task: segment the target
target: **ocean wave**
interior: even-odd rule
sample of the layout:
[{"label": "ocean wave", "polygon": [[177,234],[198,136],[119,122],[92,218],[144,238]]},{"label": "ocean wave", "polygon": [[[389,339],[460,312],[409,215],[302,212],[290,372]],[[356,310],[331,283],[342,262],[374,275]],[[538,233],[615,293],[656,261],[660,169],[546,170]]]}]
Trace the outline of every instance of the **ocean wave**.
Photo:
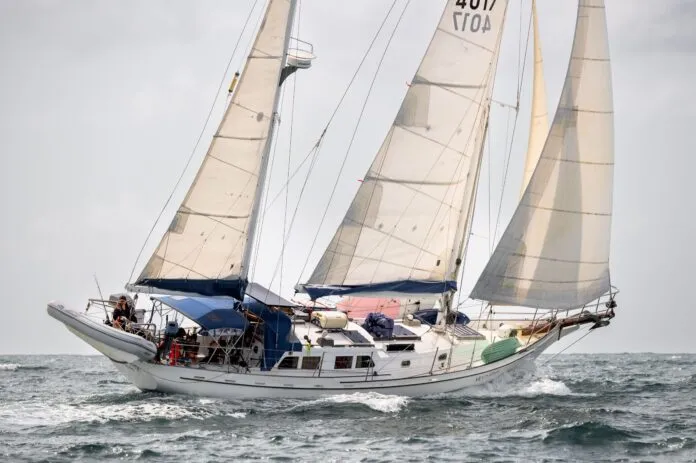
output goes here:
[{"label": "ocean wave", "polygon": [[0,363],[0,371],[6,371],[29,370],[47,370],[50,368],[46,366],[36,365],[25,365],[14,363]]},{"label": "ocean wave", "polygon": [[562,381],[553,380],[547,377],[537,378],[530,383],[517,381],[515,384],[509,381],[501,382],[496,381],[460,392],[463,396],[474,397],[489,397],[493,398],[508,397],[521,397],[530,398],[544,396],[568,396],[591,397],[595,396],[595,393],[582,393],[573,391]]},{"label": "ocean wave", "polygon": [[28,428],[48,425],[53,426],[65,424],[84,423],[104,424],[110,422],[147,422],[162,421],[166,422],[185,419],[194,420],[203,420],[215,416],[222,416],[241,419],[246,417],[246,413],[237,411],[226,412],[216,409],[210,409],[198,406],[193,407],[174,403],[151,402],[115,403],[103,405],[86,402],[71,404],[24,404],[20,407],[13,404],[7,407],[0,408],[0,420],[15,423],[21,427]]},{"label": "ocean wave", "polygon": [[546,443],[583,445],[596,445],[598,446],[605,445],[610,442],[619,442],[630,441],[637,438],[636,434],[604,423],[592,421],[585,421],[564,425],[549,431],[543,440]]},{"label": "ocean wave", "polygon": [[401,411],[408,404],[411,399],[403,396],[381,394],[376,392],[357,392],[350,394],[342,394],[323,397],[318,399],[297,404],[285,411],[291,411],[304,410],[310,408],[324,407],[333,404],[349,404],[365,406],[373,410],[384,413],[395,413]]}]

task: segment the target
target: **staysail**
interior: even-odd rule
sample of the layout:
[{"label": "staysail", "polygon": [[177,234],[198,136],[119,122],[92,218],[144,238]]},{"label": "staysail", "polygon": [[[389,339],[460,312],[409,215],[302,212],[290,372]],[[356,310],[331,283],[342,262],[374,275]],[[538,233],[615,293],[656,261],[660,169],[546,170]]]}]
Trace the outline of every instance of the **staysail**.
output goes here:
[{"label": "staysail", "polygon": [[545,145],[533,174],[512,219],[470,296],[494,304],[508,304],[546,309],[560,309],[582,307],[610,290],[609,263],[614,157],[612,88],[605,9],[603,0],[580,0],[569,67],[558,108]]},{"label": "staysail", "polygon": [[539,34],[538,21],[536,6],[536,0],[532,0],[532,19],[534,47],[533,89],[532,102],[531,106],[532,110],[528,145],[523,178],[520,195],[523,195],[538,161],[540,155],[545,143],[548,132],[548,115],[543,66],[543,59]]},{"label": "staysail", "polygon": [[189,292],[207,295],[227,295],[239,298],[243,297],[261,190],[268,158],[268,148],[273,129],[281,76],[285,63],[295,4],[295,0],[270,0],[243,73],[220,125],[192,185],[159,245],[135,283],[138,288],[149,287],[155,290]]},{"label": "staysail", "polygon": [[354,293],[369,294],[422,294],[443,293],[456,288],[456,278],[468,236],[467,232],[480,165],[481,147],[484,141],[492,89],[508,0],[449,0],[425,55],[411,83],[395,120],[340,226],[307,283],[296,288],[309,294],[313,299],[322,296]]}]

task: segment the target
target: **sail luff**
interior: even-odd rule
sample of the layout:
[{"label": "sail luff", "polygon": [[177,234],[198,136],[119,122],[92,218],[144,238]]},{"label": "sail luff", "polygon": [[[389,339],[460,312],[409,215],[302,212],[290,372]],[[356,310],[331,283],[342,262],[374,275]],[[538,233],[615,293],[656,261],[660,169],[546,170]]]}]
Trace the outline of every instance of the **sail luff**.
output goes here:
[{"label": "sail luff", "polygon": [[258,213],[259,193],[268,160],[269,141],[272,136],[274,115],[277,109],[280,78],[285,62],[295,0],[270,0],[241,76],[220,124],[190,188],[162,240],[135,283],[138,288],[149,287],[151,292],[176,292],[243,297],[248,271],[249,254]]},{"label": "sail luff", "polygon": [[465,232],[480,149],[482,128],[485,124],[507,5],[507,0],[472,2],[448,0],[435,33],[405,96],[397,116],[340,226],[307,283],[297,287],[314,298],[332,294],[388,294],[395,295],[445,293],[456,289],[457,261],[465,244]]},{"label": "sail luff", "polygon": [[612,91],[607,29],[604,2],[600,0],[580,0],[575,33],[567,75],[556,114],[539,160],[523,196],[508,226],[470,296],[494,304],[507,304],[544,309],[569,309],[583,306],[610,291],[609,265],[614,159]]},{"label": "sail luff", "polygon": [[536,4],[536,0],[532,0],[532,20],[534,48],[533,89],[531,118],[528,144],[523,179],[521,187],[520,196],[523,195],[532,174],[538,162],[539,157],[544,146],[549,129],[548,124],[548,115],[541,43],[540,39]]},{"label": "sail luff", "polygon": [[[257,226],[262,194],[266,180],[266,173],[268,166],[273,137],[276,126],[278,106],[280,101],[280,91],[281,81],[279,76],[279,85],[276,91],[271,118],[271,122],[269,132],[264,149],[254,200],[254,204],[252,208],[250,224],[248,234],[248,242],[242,260],[242,269],[240,274],[243,279],[247,278],[249,270],[249,265]],[[285,34],[285,39],[283,47],[284,53],[282,60],[281,73],[287,62],[287,54],[291,36],[293,23],[297,0],[290,0],[288,17]]]}]

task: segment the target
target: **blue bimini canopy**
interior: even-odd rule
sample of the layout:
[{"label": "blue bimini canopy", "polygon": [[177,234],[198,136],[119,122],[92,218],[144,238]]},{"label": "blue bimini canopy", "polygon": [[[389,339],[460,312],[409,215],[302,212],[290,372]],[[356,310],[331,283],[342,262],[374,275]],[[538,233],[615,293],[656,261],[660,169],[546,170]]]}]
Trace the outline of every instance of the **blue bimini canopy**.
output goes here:
[{"label": "blue bimini canopy", "polygon": [[221,328],[233,328],[245,330],[248,325],[246,317],[238,310],[240,306],[239,302],[233,298],[221,297],[199,297],[177,296],[164,296],[152,298],[172,308],[201,326],[202,328],[210,330]]}]

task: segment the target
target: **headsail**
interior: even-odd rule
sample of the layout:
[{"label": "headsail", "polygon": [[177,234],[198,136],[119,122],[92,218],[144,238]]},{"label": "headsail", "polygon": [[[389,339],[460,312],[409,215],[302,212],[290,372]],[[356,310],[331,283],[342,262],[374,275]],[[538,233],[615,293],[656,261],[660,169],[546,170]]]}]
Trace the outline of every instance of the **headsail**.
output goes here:
[{"label": "headsail", "polygon": [[580,307],[610,290],[609,263],[614,157],[612,89],[607,30],[603,0],[580,0],[569,68],[553,124],[540,158],[520,203],[470,297],[495,303],[552,309]]},{"label": "headsail", "polygon": [[443,293],[456,288],[456,277],[468,236],[467,231],[480,165],[480,159],[507,4],[507,0],[486,0],[476,1],[448,0],[433,38],[404,99],[396,118],[338,230],[307,283],[298,287],[314,298],[332,294],[414,294]]},{"label": "headsail", "polygon": [[228,108],[194,181],[158,247],[136,282],[136,286],[148,286],[159,290],[189,292],[207,295],[227,295],[243,298],[261,188],[268,156],[268,144],[272,133],[282,69],[285,64],[295,0],[270,0],[245,68]]},{"label": "headsail", "polygon": [[538,25],[538,20],[536,6],[536,0],[532,0],[532,14],[534,49],[534,68],[532,104],[532,110],[528,146],[523,179],[520,195],[523,195],[538,161],[545,143],[549,128],[548,125],[548,115],[544,75],[543,68],[543,60]]}]

